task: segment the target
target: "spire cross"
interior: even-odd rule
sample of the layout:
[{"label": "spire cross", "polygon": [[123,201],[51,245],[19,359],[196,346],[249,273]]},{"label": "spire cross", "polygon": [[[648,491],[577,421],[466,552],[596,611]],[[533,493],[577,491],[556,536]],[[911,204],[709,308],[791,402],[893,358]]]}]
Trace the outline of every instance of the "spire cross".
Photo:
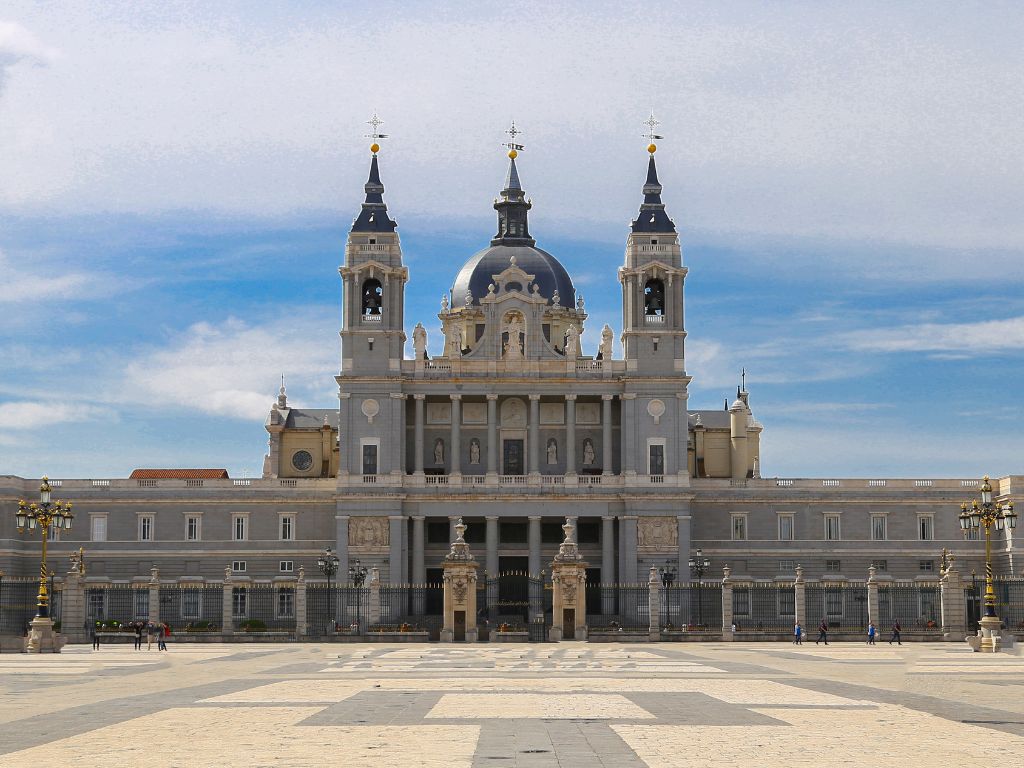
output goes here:
[{"label": "spire cross", "polygon": [[746,391],[745,382],[745,367],[741,369],[741,386],[743,391]]},{"label": "spire cross", "polygon": [[383,123],[384,121],[380,119],[375,111],[374,112],[372,118],[368,121],[365,122],[372,127],[372,133],[364,136],[367,138],[371,138],[375,140],[388,138],[388,135],[379,132],[379,128]]},{"label": "spire cross", "polygon": [[655,117],[653,111],[652,111],[648,120],[644,121],[644,124],[648,126],[648,132],[643,136],[648,139],[649,143],[652,143],[656,140],[660,140],[664,138],[663,136],[656,133],[654,128],[661,123]]},{"label": "spire cross", "polygon": [[513,118],[510,129],[509,129],[504,132],[510,136],[510,141],[503,144],[506,147],[511,151],[519,152],[524,150],[524,145],[516,143],[516,137],[524,132],[518,129],[517,130]]}]

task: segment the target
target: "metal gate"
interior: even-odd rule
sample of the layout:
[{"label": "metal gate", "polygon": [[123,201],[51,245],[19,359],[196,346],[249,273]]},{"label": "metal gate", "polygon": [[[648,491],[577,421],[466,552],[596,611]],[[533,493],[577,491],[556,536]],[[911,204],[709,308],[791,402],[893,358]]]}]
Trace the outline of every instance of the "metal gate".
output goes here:
[{"label": "metal gate", "polygon": [[487,579],[483,588],[484,604],[477,606],[481,616],[486,616],[492,630],[499,629],[504,626],[513,631],[528,631],[530,641],[542,642],[547,640],[552,618],[552,591],[543,574],[535,577],[521,570],[498,573],[497,578]]}]

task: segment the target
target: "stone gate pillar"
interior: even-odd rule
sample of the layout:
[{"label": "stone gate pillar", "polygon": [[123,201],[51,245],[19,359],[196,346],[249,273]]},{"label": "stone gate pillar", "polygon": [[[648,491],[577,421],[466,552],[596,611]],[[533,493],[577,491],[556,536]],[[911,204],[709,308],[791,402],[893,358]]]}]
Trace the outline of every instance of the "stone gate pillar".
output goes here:
[{"label": "stone gate pillar", "polygon": [[476,619],[477,573],[478,565],[463,537],[467,527],[460,517],[454,526],[456,537],[451,546],[451,550],[442,563],[443,571],[443,603],[444,607],[443,626],[439,637],[442,642],[452,642],[457,641],[476,642],[478,638]]},{"label": "stone gate pillar", "polygon": [[722,639],[726,641],[731,641],[735,639],[732,629],[733,617],[733,603],[732,594],[731,567],[727,565],[723,567],[722,592]]},{"label": "stone gate pillar", "polygon": [[84,568],[80,552],[72,554],[71,565],[64,581],[62,593],[61,634],[65,635],[69,642],[86,642],[89,637],[83,583]]},{"label": "stone gate pillar", "polygon": [[296,639],[300,640],[306,636],[308,632],[307,621],[307,599],[306,584],[304,570],[304,566],[300,564],[295,589],[295,611],[296,627],[295,631]]},{"label": "stone gate pillar", "polygon": [[234,630],[233,619],[233,602],[232,598],[233,590],[232,572],[230,566],[226,566],[223,584],[222,605],[222,634],[227,635],[232,635]]},{"label": "stone gate pillar", "polygon": [[656,568],[652,566],[649,573],[648,586],[649,593],[648,598],[649,606],[649,641],[656,642],[660,640],[660,579]]},{"label": "stone gate pillar", "polygon": [[[795,608],[794,625],[799,622],[802,628],[806,629],[806,592],[802,565],[796,565],[796,575],[794,583],[795,600],[794,604]],[[795,626],[791,629],[795,630]]]},{"label": "stone gate pillar", "polygon": [[943,570],[940,580],[940,592],[941,616],[943,639],[947,641],[963,641],[967,635],[966,618],[966,602],[964,594],[964,586],[959,572],[955,566],[955,558],[950,553],[947,557],[947,566]]},{"label": "stone gate pillar", "polygon": [[[378,567],[374,566],[370,571],[368,594],[367,619],[367,626],[374,626],[380,624],[381,620],[381,605],[380,590],[381,586],[380,571]],[[359,632],[363,632],[363,627],[359,626]]]},{"label": "stone gate pillar", "polygon": [[883,630],[879,623],[880,617],[878,584],[876,576],[877,571],[874,565],[871,565],[868,572],[867,593],[868,619],[869,623],[874,623],[877,636]]},{"label": "stone gate pillar", "polygon": [[152,566],[148,588],[148,622],[154,625],[160,625],[159,587],[160,589],[159,569]]},{"label": "stone gate pillar", "polygon": [[571,518],[567,518],[563,527],[564,539],[552,563],[553,616],[550,639],[557,642],[565,639],[586,640],[586,601],[585,596],[587,564],[580,553],[574,538],[575,527]]}]

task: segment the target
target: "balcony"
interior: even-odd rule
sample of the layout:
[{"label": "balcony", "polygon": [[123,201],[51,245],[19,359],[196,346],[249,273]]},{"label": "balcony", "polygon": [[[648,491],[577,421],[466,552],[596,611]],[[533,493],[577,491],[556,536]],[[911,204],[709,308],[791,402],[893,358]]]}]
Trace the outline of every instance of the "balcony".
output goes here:
[{"label": "balcony", "polygon": [[658,315],[648,314],[644,316],[644,321],[645,325],[657,325],[664,326],[666,323],[666,315]]}]

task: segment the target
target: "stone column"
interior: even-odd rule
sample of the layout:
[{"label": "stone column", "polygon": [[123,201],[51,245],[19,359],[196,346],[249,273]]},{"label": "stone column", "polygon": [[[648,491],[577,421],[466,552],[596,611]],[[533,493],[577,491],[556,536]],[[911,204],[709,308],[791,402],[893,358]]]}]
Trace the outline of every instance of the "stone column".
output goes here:
[{"label": "stone column", "polygon": [[691,515],[677,515],[677,581],[681,584],[689,583],[691,579],[691,574],[689,566],[689,555],[691,543]]},{"label": "stone column", "polygon": [[295,586],[295,610],[296,628],[295,633],[297,641],[308,635],[307,597],[304,566],[299,565],[298,576]]},{"label": "stone column", "polygon": [[498,471],[498,459],[500,452],[498,433],[497,406],[498,394],[487,394],[487,447],[486,470],[488,475],[496,475]]},{"label": "stone column", "polygon": [[602,550],[601,583],[609,586],[602,590],[602,615],[612,615],[615,611],[615,601],[611,586],[615,583],[615,559],[614,516],[607,515],[602,517]]},{"label": "stone column", "polygon": [[796,575],[794,583],[795,601],[795,612],[794,623],[800,623],[803,629],[807,630],[806,602],[805,579],[804,581],[803,569],[801,565],[796,565]]},{"label": "stone column", "polygon": [[[621,405],[620,442],[620,453],[621,475],[637,475],[637,461],[635,439],[635,415],[636,397],[635,393],[625,393],[620,396]],[[643,457],[644,466],[646,467],[647,457]]]},{"label": "stone column", "polygon": [[529,435],[528,439],[529,445],[529,464],[528,471],[530,475],[535,475],[539,474],[539,458],[540,452],[539,439],[539,405],[540,395],[532,394],[529,397]]},{"label": "stone column", "polygon": [[661,606],[660,601],[660,580],[656,568],[652,566],[649,573],[648,585],[649,607],[649,641],[656,642],[660,640],[660,629],[661,623],[660,610]]},{"label": "stone column", "polygon": [[233,614],[233,604],[232,597],[233,583],[230,565],[225,568],[225,575],[223,583],[222,604],[222,634],[226,635],[230,635],[234,633]]},{"label": "stone column", "polygon": [[412,516],[412,569],[411,582],[417,586],[413,592],[413,614],[418,616],[424,614],[425,608],[425,595],[423,587],[426,581],[425,556],[425,517],[421,515]]},{"label": "stone column", "polygon": [[456,640],[457,618],[456,614],[460,614],[464,622],[465,642],[476,642],[478,638],[476,621],[477,571],[478,565],[463,537],[466,529],[460,518],[456,525],[456,537],[452,544],[451,550],[442,563],[444,574],[443,580],[444,586],[443,599],[444,607],[443,626],[440,636],[441,642],[452,642]]},{"label": "stone column", "polygon": [[397,426],[397,433],[398,440],[393,442],[388,452],[392,459],[389,468],[391,474],[399,476],[406,474],[408,469],[407,460],[407,415],[406,411],[407,405],[407,395],[403,393],[390,393],[390,399],[393,405],[392,412],[394,421]]},{"label": "stone column", "polygon": [[155,625],[160,624],[159,587],[160,583],[159,574],[159,569],[156,567],[152,567],[148,590],[148,621]]},{"label": "stone column", "polygon": [[876,624],[876,633],[881,632],[882,628],[879,625],[880,616],[878,583],[876,577],[876,569],[873,565],[869,567],[867,585],[867,598],[868,620]]},{"label": "stone column", "polygon": [[964,593],[964,585],[959,572],[951,562],[944,572],[940,580],[940,593],[943,640],[959,642],[964,640],[967,634],[966,619],[966,603]]},{"label": "stone column", "polygon": [[450,459],[449,457],[450,470],[449,474],[455,476],[461,476],[461,394],[451,394],[451,416]]},{"label": "stone column", "polygon": [[348,578],[349,560],[349,551],[348,547],[349,539],[349,515],[335,515],[336,526],[335,553],[339,560],[338,570],[339,584],[344,584]]},{"label": "stone column", "polygon": [[[373,566],[370,570],[368,603],[366,620],[369,627],[380,623],[381,619],[381,609],[380,590],[381,582],[379,568]],[[362,627],[360,627],[360,632],[362,631]]]},{"label": "stone column", "polygon": [[602,441],[601,452],[602,474],[607,475],[613,474],[613,455],[612,432],[612,402],[614,395],[608,394],[602,395]]},{"label": "stone column", "polygon": [[529,575],[538,578],[541,570],[541,517],[537,516],[530,516],[528,519],[528,544],[529,550],[528,565]]},{"label": "stone column", "polygon": [[730,566],[723,566],[722,594],[722,639],[725,641],[733,641],[735,637],[732,631],[733,615],[733,608],[731,570]]},{"label": "stone column", "polygon": [[490,579],[496,578],[499,572],[499,559],[498,550],[499,528],[499,517],[489,515],[486,519],[486,553],[485,568],[487,575]]},{"label": "stone column", "polygon": [[557,554],[551,564],[551,574],[553,606],[552,628],[549,636],[552,641],[560,641],[570,634],[565,622],[569,611],[574,620],[571,637],[576,640],[586,640],[586,605],[585,594],[587,565],[579,551],[574,538],[575,527],[571,518],[567,518],[562,528],[565,536]]},{"label": "stone column", "polygon": [[565,416],[566,426],[566,442],[565,446],[566,470],[566,475],[574,475],[577,473],[576,460],[576,394],[569,394],[565,396],[566,402],[566,412]]},{"label": "stone column", "polygon": [[414,472],[418,475],[423,475],[424,471],[424,426],[425,394],[414,394],[415,407],[414,420]]},{"label": "stone column", "polygon": [[86,612],[84,589],[82,582],[82,575],[77,564],[73,563],[64,581],[61,599],[62,603],[61,632],[71,642],[86,642],[90,634]]},{"label": "stone column", "polygon": [[405,530],[405,517],[401,515],[392,515],[388,517],[390,526],[389,537],[389,584],[401,584],[406,583],[406,565],[404,561],[402,544]]},{"label": "stone column", "polygon": [[625,515],[619,517],[619,583],[634,584],[638,582],[637,565],[637,515]]},{"label": "stone column", "polygon": [[689,472],[688,457],[688,438],[689,434],[688,421],[688,392],[676,392],[677,404],[677,428],[676,453],[677,471],[681,482],[685,479],[688,483]]}]

